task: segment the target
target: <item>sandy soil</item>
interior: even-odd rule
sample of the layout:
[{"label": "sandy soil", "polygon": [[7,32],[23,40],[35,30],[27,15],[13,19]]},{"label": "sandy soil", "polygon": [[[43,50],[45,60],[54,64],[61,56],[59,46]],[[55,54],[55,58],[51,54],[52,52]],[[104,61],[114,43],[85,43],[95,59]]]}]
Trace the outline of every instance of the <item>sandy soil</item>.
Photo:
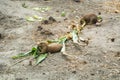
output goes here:
[{"label": "sandy soil", "polygon": [[[0,0],[0,80],[120,80],[120,0],[81,0],[81,2],[75,2],[72,0],[47,0],[49,1],[41,0]],[[85,39],[90,39],[88,45],[86,46],[79,46],[79,48],[77,48],[73,45],[71,41],[67,43],[67,53],[79,57],[75,60],[68,60],[64,57],[62,55],[60,52],[55,54],[50,54],[47,58],[47,59],[37,66],[30,66],[29,63],[29,59],[24,60],[24,61],[13,66],[11,66],[11,65],[22,59],[13,60],[11,57],[18,54],[18,53],[25,52],[29,51],[34,45],[35,47],[38,41],[50,39],[55,39],[63,35],[67,32],[69,31],[68,25],[69,26],[71,22],[72,21],[79,22],[79,20],[78,20],[81,16],[85,14],[92,13],[98,14],[100,12],[103,19],[101,26],[90,25],[86,26],[82,32],[82,33],[78,35]],[[51,16],[55,18],[57,22],[50,24],[44,25],[37,21],[33,22],[30,22],[26,21],[25,17],[29,16],[33,16],[34,15],[38,15],[47,18]],[[40,12],[32,10],[33,7],[45,7],[47,6],[51,8],[51,9],[45,12]],[[54,35],[49,35],[43,34],[38,30],[38,26],[40,26],[45,30],[49,30]],[[62,11],[66,12],[66,16],[62,18],[61,13]],[[28,7],[28,8],[21,7],[24,2]],[[6,71],[10,66],[10,68],[6,73]],[[83,44],[85,43],[80,43]]]}]

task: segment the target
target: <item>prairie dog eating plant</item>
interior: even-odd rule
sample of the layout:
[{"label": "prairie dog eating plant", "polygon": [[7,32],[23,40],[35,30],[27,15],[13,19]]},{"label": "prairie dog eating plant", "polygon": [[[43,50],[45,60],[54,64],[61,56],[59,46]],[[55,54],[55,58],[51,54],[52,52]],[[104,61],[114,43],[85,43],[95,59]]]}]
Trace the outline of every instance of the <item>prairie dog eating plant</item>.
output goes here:
[{"label": "prairie dog eating plant", "polygon": [[47,42],[42,42],[38,44],[38,50],[40,51],[40,55],[42,53],[49,53],[47,52],[54,53],[59,52],[62,48],[62,44],[56,43],[52,43],[48,44]]},{"label": "prairie dog eating plant", "polygon": [[101,22],[102,20],[103,19],[99,20],[99,17],[97,15],[93,14],[86,14],[88,15],[84,15],[80,20],[80,24],[84,24],[85,22],[85,25],[92,24],[96,24],[97,22]]}]

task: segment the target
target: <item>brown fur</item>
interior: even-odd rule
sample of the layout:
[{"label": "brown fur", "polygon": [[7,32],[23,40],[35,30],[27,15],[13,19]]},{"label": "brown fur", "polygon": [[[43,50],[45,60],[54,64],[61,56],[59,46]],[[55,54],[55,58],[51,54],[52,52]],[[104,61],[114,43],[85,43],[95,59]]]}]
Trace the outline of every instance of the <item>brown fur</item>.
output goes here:
[{"label": "brown fur", "polygon": [[98,19],[96,15],[94,14],[90,14],[83,16],[80,21],[80,24],[83,24],[85,20],[86,25],[89,24],[96,24],[98,21]]},{"label": "brown fur", "polygon": [[39,44],[38,43],[38,48],[40,51],[40,53],[46,53],[50,52],[51,53],[55,53],[60,51],[62,47],[62,44],[56,43],[52,43],[50,44],[43,42]]}]

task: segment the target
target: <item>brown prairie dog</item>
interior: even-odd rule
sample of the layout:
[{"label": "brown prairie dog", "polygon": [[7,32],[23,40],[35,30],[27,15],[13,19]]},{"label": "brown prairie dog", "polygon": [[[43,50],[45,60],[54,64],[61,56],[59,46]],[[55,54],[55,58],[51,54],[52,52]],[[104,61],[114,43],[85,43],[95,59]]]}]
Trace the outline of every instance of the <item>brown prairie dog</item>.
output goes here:
[{"label": "brown prairie dog", "polygon": [[38,50],[40,50],[40,53],[49,53],[47,52],[54,53],[59,52],[62,48],[62,44],[57,43],[53,43],[49,44],[45,42],[40,42],[42,43],[38,44]]},{"label": "brown prairie dog", "polygon": [[97,15],[93,14],[87,14],[89,15],[84,15],[80,20],[80,24],[83,24],[85,21],[85,25],[90,24],[96,24],[98,22],[98,18]]}]

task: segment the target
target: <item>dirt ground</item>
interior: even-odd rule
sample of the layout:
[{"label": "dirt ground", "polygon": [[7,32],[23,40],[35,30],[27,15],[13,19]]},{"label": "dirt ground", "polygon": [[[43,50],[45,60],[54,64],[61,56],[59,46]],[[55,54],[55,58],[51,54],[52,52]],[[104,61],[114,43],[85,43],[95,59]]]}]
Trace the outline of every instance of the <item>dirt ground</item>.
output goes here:
[{"label": "dirt ground", "polygon": [[[47,0],[49,1],[41,0],[0,0],[0,80],[120,80],[120,0],[81,0],[81,2],[76,2],[72,0]],[[50,39],[56,39],[68,32],[69,30],[68,26],[70,25],[71,21],[79,22],[79,19],[85,14],[89,14],[87,13],[92,13],[96,14],[101,13],[101,15],[103,19],[101,26],[89,25],[86,26],[79,35],[81,37],[85,39],[89,39],[89,44],[86,46],[79,46],[79,48],[76,48],[72,43],[72,41],[67,42],[66,47],[67,45],[67,53],[69,54],[77,57],[77,59],[73,60],[68,60],[64,57],[63,57],[61,53],[50,54],[47,58],[45,58],[47,59],[37,66],[30,66],[29,63],[29,59],[24,60],[24,61],[13,66],[11,66],[11,65],[22,59],[13,60],[11,57],[20,53],[29,51],[34,46],[36,46],[37,42]],[[41,24],[39,21],[31,22],[26,21],[25,17],[29,16],[33,16],[34,15],[38,15],[42,17],[47,18],[51,16],[55,18],[57,22],[50,24]],[[50,7],[51,9],[45,12],[41,12],[32,10],[33,7]],[[52,34],[53,35],[40,34],[42,33],[38,30],[38,26],[40,26],[45,30],[49,30]],[[65,13],[65,17],[61,17],[61,13],[63,10]],[[28,7],[28,8],[21,7],[24,2]],[[11,68],[7,71],[6,71],[9,67]],[[85,44],[83,43],[81,42],[81,44]]]}]

